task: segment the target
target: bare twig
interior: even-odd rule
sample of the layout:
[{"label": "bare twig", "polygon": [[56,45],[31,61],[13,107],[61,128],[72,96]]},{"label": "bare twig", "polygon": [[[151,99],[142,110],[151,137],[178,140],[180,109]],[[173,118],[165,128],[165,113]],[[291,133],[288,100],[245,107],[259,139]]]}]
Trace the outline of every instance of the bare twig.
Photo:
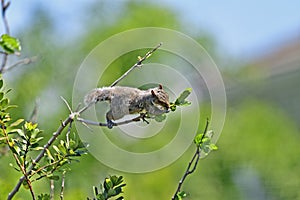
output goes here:
[{"label": "bare twig", "polygon": [[[6,16],[6,12],[10,4],[10,1],[6,2],[5,0],[1,0],[1,4],[2,20],[4,25],[5,33],[8,34],[10,33],[8,22]],[[2,73],[4,68],[5,68],[7,61],[8,54],[6,53],[3,54],[2,63],[0,67],[0,73]]]},{"label": "bare twig", "polygon": [[209,122],[208,118],[206,124],[202,137],[200,141],[201,141],[199,145],[197,145],[196,151],[193,156],[189,163],[185,172],[183,176],[179,182],[178,186],[175,193],[174,194],[172,198],[172,200],[175,200],[177,195],[181,190],[181,188],[184,182],[188,175],[192,174],[195,171],[199,161],[201,154],[200,155],[201,151],[200,145],[202,144],[202,140],[203,140],[207,132],[209,123]]},{"label": "bare twig", "polygon": [[64,198],[64,193],[65,181],[65,177],[66,171],[63,171],[62,178],[62,182],[60,195],[60,199],[63,200]]},{"label": "bare twig", "polygon": [[4,22],[5,33],[9,34],[10,32],[8,22],[6,18],[6,12],[10,4],[10,1],[6,2],[4,1],[6,0],[1,0],[2,16],[3,24]]},{"label": "bare twig", "polygon": [[36,123],[37,123],[38,111],[39,105],[39,101],[38,98],[35,102],[35,104],[32,112],[29,118],[29,122]]},{"label": "bare twig", "polygon": [[50,180],[50,200],[54,200],[54,191],[55,187],[54,184],[54,180]]},{"label": "bare twig", "polygon": [[133,70],[137,67],[140,67],[141,66],[143,61],[144,61],[149,57],[151,56],[153,52],[155,52],[160,46],[161,48],[162,43],[159,43],[157,46],[145,54],[143,57],[139,58],[138,62],[136,63],[127,71],[119,78],[110,85],[110,87],[112,87],[116,85],[123,79]]},{"label": "bare twig", "polygon": [[[149,122],[145,120],[145,116],[143,115],[139,115],[141,116],[135,117],[135,118],[123,121],[114,123],[113,126],[118,126],[131,123],[134,122],[139,122],[141,120],[147,123],[149,123]],[[107,128],[107,123],[97,122],[89,120],[88,120],[78,117],[77,120],[82,123],[90,125],[99,126],[106,126]]]},{"label": "bare twig", "polygon": [[[37,56],[32,56],[34,57],[26,58],[19,60],[13,64],[7,67],[5,67],[2,69],[2,73],[9,71],[21,65],[25,65],[30,64],[36,61],[37,60]],[[4,54],[6,54],[5,51]]]}]

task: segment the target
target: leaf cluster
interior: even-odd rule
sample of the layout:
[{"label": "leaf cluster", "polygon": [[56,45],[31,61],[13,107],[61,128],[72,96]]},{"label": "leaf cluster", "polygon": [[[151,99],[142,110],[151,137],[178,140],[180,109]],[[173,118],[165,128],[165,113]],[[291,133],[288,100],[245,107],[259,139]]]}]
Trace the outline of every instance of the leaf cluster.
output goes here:
[{"label": "leaf cluster", "polygon": [[[122,176],[118,176],[120,177],[114,175],[107,178],[106,177],[104,181],[101,185],[100,183],[99,189],[96,187],[94,187],[94,194],[95,198],[92,199],[95,200],[105,200],[113,198],[111,197],[116,197],[116,200],[122,200],[124,199],[123,196],[119,196],[122,192],[123,194],[123,187],[127,184],[123,183],[123,178]],[[89,198],[86,199],[90,200]]]},{"label": "leaf cluster", "polygon": [[43,132],[38,128],[38,124],[26,121],[23,119],[19,119],[12,121],[9,111],[10,108],[15,107],[9,104],[9,99],[5,97],[7,92],[3,92],[3,81],[0,77],[0,140],[0,144],[3,146],[7,146],[11,151],[16,162],[16,164],[9,163],[11,164],[9,165],[19,172],[26,175],[28,179],[23,182],[23,186],[28,190],[30,182],[31,182],[46,178],[53,180],[58,180],[59,176],[54,173],[57,172],[61,172],[68,169],[63,167],[73,161],[79,161],[74,158],[86,153],[86,144],[82,143],[75,135],[70,139],[68,133],[65,140],[60,140],[57,145],[52,145],[51,148],[47,149],[42,162],[35,162],[34,158],[38,152],[44,149],[43,136]]},{"label": "leaf cluster", "polygon": [[194,139],[194,143],[198,146],[199,146],[200,150],[206,155],[208,155],[209,152],[213,150],[217,150],[218,148],[211,140],[213,135],[213,131],[211,130],[210,130],[206,132],[208,133],[201,133],[196,135]]},{"label": "leaf cluster", "polygon": [[9,54],[13,54],[21,51],[21,47],[20,43],[18,39],[7,34],[3,34],[2,36],[1,34],[0,41],[0,45],[4,51],[5,53]]}]

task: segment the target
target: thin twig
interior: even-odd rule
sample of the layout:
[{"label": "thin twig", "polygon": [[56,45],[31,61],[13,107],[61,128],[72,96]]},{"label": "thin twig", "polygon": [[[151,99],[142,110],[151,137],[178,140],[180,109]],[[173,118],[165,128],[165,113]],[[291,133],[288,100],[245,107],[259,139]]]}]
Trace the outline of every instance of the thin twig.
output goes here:
[{"label": "thin twig", "polygon": [[187,168],[183,176],[179,182],[178,186],[175,193],[174,194],[172,198],[172,200],[175,200],[177,195],[181,190],[181,188],[188,175],[192,174],[196,169],[200,158],[201,156],[201,150],[200,145],[201,145],[204,138],[207,132],[209,123],[209,120],[207,119],[206,125],[202,136],[200,144],[198,145],[197,146],[196,150],[192,158],[188,164]]},{"label": "thin twig", "polygon": [[[5,33],[9,35],[10,33],[9,26],[6,16],[6,12],[10,4],[10,1],[6,2],[4,1],[6,0],[1,0],[1,4],[2,20],[4,25]],[[8,54],[6,53],[3,54],[2,63],[0,69],[0,73],[2,73],[6,65],[7,61]]]},{"label": "thin twig", "polygon": [[35,100],[35,104],[32,112],[29,118],[29,122],[36,123],[37,123],[38,114],[39,104],[39,100],[37,100],[39,99]]},{"label": "thin twig", "polygon": [[60,195],[60,199],[63,200],[64,198],[64,193],[65,181],[65,177],[66,171],[63,171],[62,178],[62,182]]},{"label": "thin twig", "polygon": [[2,69],[2,73],[9,71],[16,67],[21,65],[25,65],[30,64],[36,61],[37,60],[37,56],[32,56],[34,57],[26,58],[19,60],[11,65]]},{"label": "thin twig", "polygon": [[[149,123],[145,120],[145,116],[141,115],[132,119],[126,120],[120,122],[116,122],[112,125],[114,126],[118,126],[131,123],[134,122],[139,122],[141,120],[146,121],[144,122]],[[107,126],[107,123],[97,122],[85,119],[78,117],[77,120],[82,123],[90,125],[99,126]]]},{"label": "thin twig", "polygon": [[54,180],[50,180],[50,200],[54,200],[54,191],[55,187],[54,184]]},{"label": "thin twig", "polygon": [[6,34],[10,34],[9,26],[6,16],[6,12],[10,4],[10,1],[6,2],[4,1],[6,0],[1,0],[2,14],[2,19],[4,24],[5,32]]},{"label": "thin twig", "polygon": [[137,63],[136,63],[127,71],[119,78],[110,85],[110,87],[112,87],[116,85],[123,79],[133,70],[137,67],[140,67],[141,66],[143,61],[144,61],[149,57],[151,56],[153,52],[155,52],[160,46],[161,48],[162,43],[159,43],[157,46],[148,52],[141,58],[140,57]]}]

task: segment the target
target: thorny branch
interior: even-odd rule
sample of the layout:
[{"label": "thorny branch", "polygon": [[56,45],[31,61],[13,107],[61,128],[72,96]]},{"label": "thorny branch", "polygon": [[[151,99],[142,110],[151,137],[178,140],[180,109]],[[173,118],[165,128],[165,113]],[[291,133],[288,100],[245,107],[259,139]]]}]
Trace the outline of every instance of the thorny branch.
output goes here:
[{"label": "thorny branch", "polygon": [[183,176],[179,182],[178,186],[175,193],[174,194],[172,198],[172,200],[175,200],[177,195],[181,190],[182,186],[188,175],[192,174],[195,171],[199,161],[201,154],[201,147],[200,147],[204,138],[206,135],[208,129],[209,121],[207,118],[206,124],[202,137],[200,141],[201,141],[199,145],[198,144],[195,152],[187,167],[187,168]]}]

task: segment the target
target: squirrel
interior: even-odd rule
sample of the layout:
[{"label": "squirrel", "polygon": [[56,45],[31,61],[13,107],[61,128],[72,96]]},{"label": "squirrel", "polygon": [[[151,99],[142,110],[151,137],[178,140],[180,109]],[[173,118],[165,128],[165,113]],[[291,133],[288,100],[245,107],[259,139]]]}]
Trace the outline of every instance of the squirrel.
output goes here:
[{"label": "squirrel", "polygon": [[119,86],[110,87],[96,88],[86,95],[84,101],[87,106],[92,103],[96,103],[100,101],[108,101],[110,104],[110,110],[106,113],[107,127],[110,129],[116,125],[112,120],[117,120],[122,118],[126,115],[131,114],[141,114],[141,116],[150,115],[160,115],[168,112],[170,106],[168,93],[163,90],[162,85],[159,85],[159,87],[153,88],[146,90],[142,90],[135,88],[131,87]]}]

